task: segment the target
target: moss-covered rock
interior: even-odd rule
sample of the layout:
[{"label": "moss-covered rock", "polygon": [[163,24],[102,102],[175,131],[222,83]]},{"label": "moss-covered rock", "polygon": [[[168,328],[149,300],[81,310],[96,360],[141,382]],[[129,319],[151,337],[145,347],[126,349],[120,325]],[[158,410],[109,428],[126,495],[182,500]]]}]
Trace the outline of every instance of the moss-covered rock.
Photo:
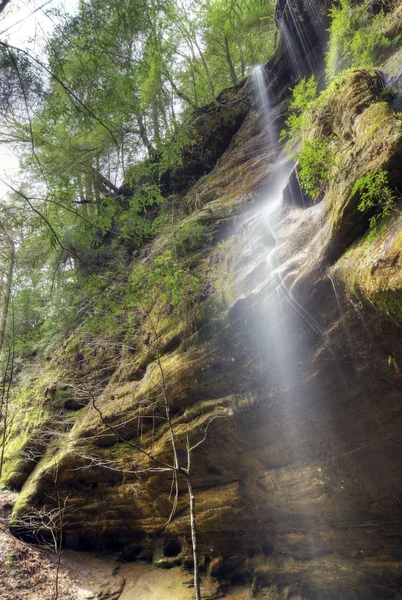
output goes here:
[{"label": "moss-covered rock", "polygon": [[361,202],[360,192],[354,189],[356,181],[371,172],[386,170],[391,188],[402,189],[402,178],[400,166],[402,159],[402,117],[389,103],[383,100],[384,79],[379,71],[371,72],[362,70],[348,72],[333,83],[320,99],[311,116],[311,126],[306,134],[308,139],[330,139],[330,150],[333,156],[334,164],[330,172],[326,192],[325,210],[327,214],[328,230],[326,237],[328,260],[334,261],[344,252],[353,241],[367,229],[371,214],[369,209],[363,211],[358,208]]}]

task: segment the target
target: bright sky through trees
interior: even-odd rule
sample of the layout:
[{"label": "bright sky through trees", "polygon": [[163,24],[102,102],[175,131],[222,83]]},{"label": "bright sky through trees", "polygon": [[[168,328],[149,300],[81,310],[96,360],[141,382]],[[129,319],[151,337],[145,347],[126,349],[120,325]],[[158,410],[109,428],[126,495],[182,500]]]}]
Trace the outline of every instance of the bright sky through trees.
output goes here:
[{"label": "bright sky through trees", "polygon": [[[45,53],[45,45],[57,24],[58,20],[57,13],[64,14],[75,14],[78,4],[78,0],[12,0],[9,4],[0,18],[0,40],[5,41],[16,47],[27,50],[34,56],[43,58]],[[13,184],[19,173],[19,160],[8,143],[0,146],[0,179]],[[0,180],[0,199],[4,198],[10,190],[7,184]]]}]

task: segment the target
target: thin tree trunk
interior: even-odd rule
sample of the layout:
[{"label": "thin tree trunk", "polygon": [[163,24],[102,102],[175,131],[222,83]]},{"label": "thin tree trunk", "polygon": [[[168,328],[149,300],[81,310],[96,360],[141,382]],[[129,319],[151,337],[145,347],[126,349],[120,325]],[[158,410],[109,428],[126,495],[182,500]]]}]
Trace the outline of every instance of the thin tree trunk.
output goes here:
[{"label": "thin tree trunk", "polygon": [[91,168],[94,180],[95,196],[96,201],[98,201],[100,188],[101,184],[113,192],[118,192],[118,188],[106,177],[100,172],[99,167],[99,161],[97,160],[96,168],[92,167]]},{"label": "thin tree trunk", "polygon": [[[5,366],[2,378],[1,390],[0,407],[0,425],[3,419],[3,410],[5,403],[6,392],[6,388],[7,376],[10,363],[11,356],[11,352],[9,348],[8,352],[6,366]],[[1,473],[0,471],[0,475],[1,477]]]},{"label": "thin tree trunk", "polygon": [[200,586],[199,563],[198,557],[197,536],[197,530],[196,511],[195,500],[190,473],[187,470],[186,480],[189,496],[190,518],[192,544],[194,568],[194,586],[195,600],[202,600]]},{"label": "thin tree trunk", "polygon": [[224,44],[225,49],[225,53],[229,68],[232,81],[235,86],[238,82],[238,80],[237,76],[230,53],[229,44],[228,39],[226,34],[224,37],[225,46]]},{"label": "thin tree trunk", "polygon": [[4,404],[3,427],[1,447],[0,466],[0,477],[2,474],[4,461],[5,449],[7,438],[8,419],[9,403],[9,395],[7,390],[7,392]]},{"label": "thin tree trunk", "polygon": [[0,477],[3,469],[5,449],[7,438],[8,417],[9,407],[10,391],[14,373],[14,326],[13,329],[13,344],[11,352],[11,362],[9,375],[7,384],[7,388],[5,400],[4,414],[3,423],[3,429],[2,444],[0,462]]},{"label": "thin tree trunk", "polygon": [[167,77],[172,86],[172,88],[175,94],[180,98],[189,104],[194,110],[195,110],[199,109],[196,103],[192,101],[192,99],[178,88],[171,77]]},{"label": "thin tree trunk", "polygon": [[196,47],[199,53],[201,60],[203,64],[204,68],[207,78],[210,90],[215,102],[215,103],[219,104],[216,97],[215,90],[212,78],[204,55],[195,37],[194,39],[194,44]]},{"label": "thin tree trunk", "polygon": [[9,305],[11,294],[13,274],[14,270],[15,256],[15,251],[14,242],[9,238],[10,250],[9,263],[7,273],[6,282],[3,305],[0,322],[0,353],[4,345]]},{"label": "thin tree trunk", "polygon": [[156,94],[153,99],[152,106],[152,115],[154,130],[154,136],[157,148],[160,141],[160,130],[159,117],[158,112],[157,99]]},{"label": "thin tree trunk", "polygon": [[149,140],[144,122],[141,114],[138,113],[136,116],[139,129],[139,133],[142,141],[149,154],[150,158],[151,157],[155,154],[155,151],[150,141]]},{"label": "thin tree trunk", "polygon": [[93,167],[92,170],[94,178],[94,192],[96,207],[98,212],[99,212],[100,204],[100,196],[102,184],[100,177],[99,155],[96,155],[95,162],[95,170]]},{"label": "thin tree trunk", "polygon": [[58,600],[59,594],[59,581],[61,562],[61,557],[62,553],[60,548],[57,553],[57,561],[55,579],[55,600]]},{"label": "thin tree trunk", "polygon": [[193,87],[195,104],[198,108],[199,103],[198,100],[197,86],[196,85],[195,73],[192,67],[191,70],[191,74]]},{"label": "thin tree trunk", "polygon": [[[89,172],[85,172],[85,179],[84,183],[85,189],[85,199],[89,202],[87,203],[92,204],[94,200],[93,196],[92,181],[93,178]],[[93,168],[92,166],[91,169]]]},{"label": "thin tree trunk", "polygon": [[169,121],[167,112],[168,108],[167,110],[163,107],[161,111],[161,116],[164,126],[164,136],[166,137],[170,137],[171,135],[171,128],[169,124]]},{"label": "thin tree trunk", "polygon": [[244,55],[242,47],[240,47],[240,56],[241,72],[241,76],[244,77],[246,72]]}]

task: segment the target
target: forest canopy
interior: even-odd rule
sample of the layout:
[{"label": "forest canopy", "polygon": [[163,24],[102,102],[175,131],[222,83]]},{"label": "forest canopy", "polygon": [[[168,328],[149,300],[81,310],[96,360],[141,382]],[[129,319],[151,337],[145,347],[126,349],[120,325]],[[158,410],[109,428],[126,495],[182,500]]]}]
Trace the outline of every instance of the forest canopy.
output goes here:
[{"label": "forest canopy", "polygon": [[[20,174],[14,179],[7,178],[9,193],[2,215],[7,214],[7,235],[13,242],[12,302],[5,303],[15,316],[14,327],[18,326],[24,352],[34,352],[40,339],[45,345],[55,334],[84,313],[98,285],[94,280],[110,262],[129,259],[131,250],[152,236],[164,224],[163,205],[170,202],[161,188],[160,172],[182,163],[181,149],[193,145],[191,121],[204,105],[219,106],[219,95],[224,88],[239,84],[257,64],[267,59],[273,49],[274,39],[273,3],[260,0],[81,0],[74,15],[50,7],[42,9],[54,25],[42,53],[35,53],[10,41],[0,41],[0,110],[1,142],[13,148],[20,161]],[[7,277],[11,245],[5,244],[4,283]],[[123,242],[129,245],[127,251],[118,253],[115,246]]]}]

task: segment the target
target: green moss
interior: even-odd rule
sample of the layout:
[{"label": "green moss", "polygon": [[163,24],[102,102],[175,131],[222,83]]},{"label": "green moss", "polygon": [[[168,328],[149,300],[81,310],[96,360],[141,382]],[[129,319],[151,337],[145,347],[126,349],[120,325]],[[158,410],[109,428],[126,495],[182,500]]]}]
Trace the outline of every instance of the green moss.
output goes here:
[{"label": "green moss", "polygon": [[402,234],[399,218],[391,214],[387,219],[387,227],[378,233],[374,238],[369,230],[364,236],[354,243],[336,264],[335,270],[342,275],[349,291],[354,297],[358,299],[359,305],[369,305],[377,311],[402,324],[402,281],[400,267],[400,257],[402,249]]},{"label": "green moss", "polygon": [[402,252],[402,228],[401,230],[398,234],[393,242],[392,247],[393,251],[396,253]]},{"label": "green moss", "polygon": [[384,293],[384,297],[387,313],[392,317],[402,322],[402,294],[401,290],[386,290]]},{"label": "green moss", "polygon": [[218,244],[215,250],[212,258],[213,264],[209,271],[209,278],[212,289],[212,294],[214,299],[214,303],[218,308],[225,310],[234,303],[237,297],[233,285],[235,278],[235,259],[238,240],[236,236],[233,236]]},{"label": "green moss", "polygon": [[22,486],[37,462],[44,453],[49,440],[51,431],[57,429],[55,424],[56,410],[52,402],[53,397],[49,390],[54,390],[55,383],[61,375],[61,369],[52,364],[46,365],[38,364],[35,370],[25,382],[12,390],[10,402],[9,427],[5,449],[3,470],[0,482],[5,486],[18,489]]},{"label": "green moss", "polygon": [[65,467],[65,462],[71,460],[75,455],[71,453],[70,445],[65,440],[60,444],[60,439],[55,439],[48,444],[44,451],[42,459],[28,476],[15,504],[12,515],[11,523],[22,514],[36,504],[38,499],[41,495],[41,491],[46,490],[46,494],[51,498],[55,491],[54,484],[55,475],[61,468]]},{"label": "green moss", "polygon": [[195,251],[203,248],[212,241],[212,236],[202,224],[198,223],[196,219],[189,220],[189,219],[182,222],[175,230],[172,241],[173,242],[173,246],[176,250],[179,256],[186,256],[193,253]]},{"label": "green moss", "polygon": [[360,129],[364,132],[360,139],[360,143],[364,145],[366,143],[372,141],[373,137],[379,137],[380,140],[384,139],[384,135],[388,135],[388,129],[391,134],[395,128],[401,129],[401,122],[395,119],[395,113],[386,101],[374,102],[370,107],[367,108],[360,124]]}]

